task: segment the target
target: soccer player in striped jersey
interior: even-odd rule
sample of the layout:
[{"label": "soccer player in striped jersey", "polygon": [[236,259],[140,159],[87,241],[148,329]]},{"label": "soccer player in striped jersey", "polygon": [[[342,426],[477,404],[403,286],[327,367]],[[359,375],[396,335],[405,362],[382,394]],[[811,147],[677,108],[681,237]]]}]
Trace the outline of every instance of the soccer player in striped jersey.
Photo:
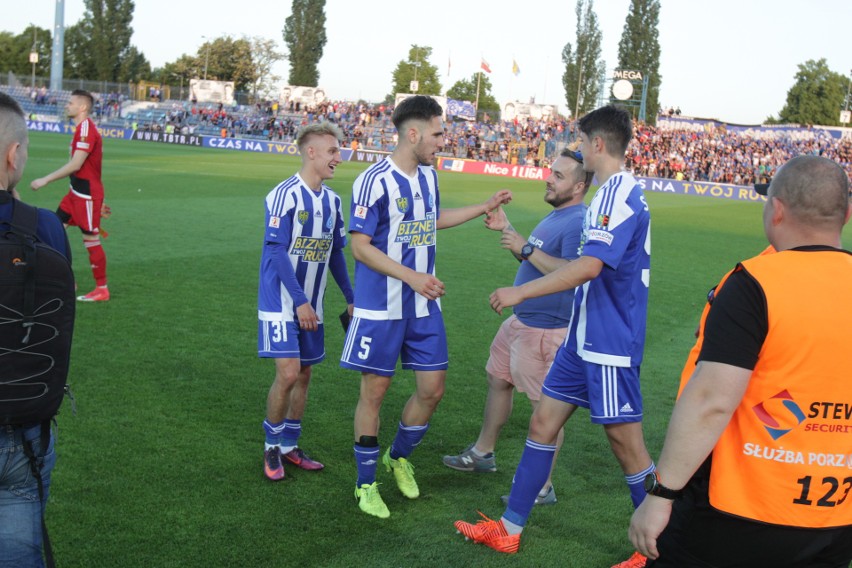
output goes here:
[{"label": "soccer player in striped jersey", "polygon": [[102,139],[93,120],[89,117],[94,107],[94,98],[89,92],[82,90],[73,90],[66,106],[66,114],[76,125],[71,144],[71,158],[68,163],[52,173],[31,182],[31,189],[37,190],[53,181],[69,177],[70,185],[67,195],[62,199],[56,212],[65,226],[79,226],[84,244],[88,254],[96,286],[94,290],[76,298],[80,301],[94,302],[110,300],[106,271],[107,259],[100,240],[101,235],[100,222],[102,215],[107,216],[108,208],[104,208],[104,187],[102,181]]},{"label": "soccer player in striped jersey", "polygon": [[[584,116],[578,123],[584,165],[601,183],[587,211],[581,238],[579,258],[545,276],[516,287],[497,289],[490,297],[492,308],[498,313],[527,299],[575,288],[573,311],[565,343],[558,351],[542,387],[542,397],[531,418],[528,439],[514,478],[507,507],[501,519],[473,524],[458,520],[455,527],[466,537],[506,553],[517,552],[521,534],[539,491],[548,477],[556,448],[557,434],[578,407],[588,408],[592,422],[602,425],[623,472],[635,508],[645,498],[644,479],[655,467],[645,446],[642,429],[643,408],[639,382],[639,371],[644,349],[650,267],[650,215],[640,184],[622,168],[625,151],[632,136],[631,116],[623,110],[608,105]],[[647,559],[637,552],[630,559],[616,566],[623,568],[641,568]]]},{"label": "soccer player in striped jersey", "polygon": [[350,316],[353,308],[353,294],[343,252],[346,237],[340,197],[322,182],[334,177],[334,170],[341,160],[339,143],[343,135],[335,124],[324,122],[307,126],[300,131],[296,140],[302,162],[301,171],[276,186],[267,196],[265,202],[265,234],[260,267],[258,302],[258,356],[275,359],[275,379],[268,394],[266,418],[263,423],[265,433],[264,472],[269,479],[276,481],[286,477],[282,460],[305,470],[320,470],[324,465],[308,457],[298,445],[312,367],[324,359],[323,300],[329,271],[345,297]]},{"label": "soccer player in striped jersey", "polygon": [[[368,168],[356,179],[353,190],[349,229],[356,266],[355,310],[345,341],[341,365],[361,372],[360,396],[355,413],[355,454],[358,476],[355,494],[364,513],[384,518],[390,514],[378,491],[376,480],[378,459],[393,473],[400,491],[408,498],[418,498],[419,492],[408,457],[425,436],[432,414],[443,396],[448,357],[446,337],[439,299],[445,292],[444,284],[435,276],[436,230],[456,226],[487,213],[512,199],[508,190],[499,191],[484,203],[453,209],[440,209],[437,174],[432,166],[444,142],[442,107],[430,96],[412,96],[398,105],[391,117],[400,137],[392,156]],[[378,440],[379,412],[399,358],[404,369],[414,370],[416,388],[402,412],[395,439],[381,458]]]}]

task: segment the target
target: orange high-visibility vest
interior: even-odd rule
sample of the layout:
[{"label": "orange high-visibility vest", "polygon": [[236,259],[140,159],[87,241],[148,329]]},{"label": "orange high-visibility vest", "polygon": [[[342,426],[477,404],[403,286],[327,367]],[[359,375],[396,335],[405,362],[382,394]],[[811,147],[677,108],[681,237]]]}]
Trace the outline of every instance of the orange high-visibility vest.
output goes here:
[{"label": "orange high-visibility vest", "polygon": [[824,251],[785,251],[744,261],[741,266],[759,283],[766,297],[769,330],[744,396],[713,451],[709,493],[710,502],[717,510],[761,522],[799,527],[820,528],[852,525],[852,255],[844,252]]},{"label": "orange high-visibility vest", "polygon": [[[705,306],[702,312],[699,323],[698,330],[696,334],[697,339],[690,351],[686,362],[682,371],[679,388],[677,395],[678,399],[695,369],[698,357],[703,346],[705,324],[711,305],[708,297],[708,302]],[[717,294],[733,270],[725,274],[717,285],[713,290],[713,294]],[[770,244],[757,256],[761,256],[774,253],[776,249]]]}]

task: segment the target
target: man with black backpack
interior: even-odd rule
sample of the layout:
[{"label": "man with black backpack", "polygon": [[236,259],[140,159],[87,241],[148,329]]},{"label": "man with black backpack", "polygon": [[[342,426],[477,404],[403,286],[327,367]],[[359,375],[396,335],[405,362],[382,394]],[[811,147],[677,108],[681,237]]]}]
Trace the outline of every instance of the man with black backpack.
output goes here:
[{"label": "man with black backpack", "polygon": [[54,564],[44,525],[44,509],[47,501],[51,472],[55,464],[54,442],[49,423],[58,410],[65,389],[74,319],[74,288],[69,245],[63,225],[53,212],[32,207],[19,201],[14,188],[21,179],[28,155],[28,137],[25,117],[19,105],[8,95],[0,92],[0,567],[43,567],[43,547],[49,567]]}]

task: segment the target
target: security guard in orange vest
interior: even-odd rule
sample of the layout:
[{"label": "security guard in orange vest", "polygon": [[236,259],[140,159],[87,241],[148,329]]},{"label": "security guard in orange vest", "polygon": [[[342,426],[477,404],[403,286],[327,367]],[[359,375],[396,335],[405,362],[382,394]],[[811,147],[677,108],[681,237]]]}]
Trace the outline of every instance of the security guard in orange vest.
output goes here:
[{"label": "security guard in orange vest", "polygon": [[647,567],[802,567],[847,568],[852,560],[852,282],[852,253],[841,249],[841,231],[852,214],[848,176],[835,162],[816,156],[798,156],[782,167],[769,187],[763,217],[765,233],[777,253],[759,256],[739,264],[717,291],[706,318],[698,361],[676,404],[655,474],[645,479],[648,496],[634,514],[628,533],[637,550],[649,557]]}]

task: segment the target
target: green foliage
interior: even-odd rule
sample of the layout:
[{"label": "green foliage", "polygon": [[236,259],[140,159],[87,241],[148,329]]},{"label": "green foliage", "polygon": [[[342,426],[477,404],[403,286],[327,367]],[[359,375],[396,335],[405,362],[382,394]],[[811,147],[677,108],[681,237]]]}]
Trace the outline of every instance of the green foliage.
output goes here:
[{"label": "green foliage", "polygon": [[90,79],[96,77],[95,59],[90,56],[91,44],[91,27],[84,19],[66,28],[64,35],[65,52],[63,59],[63,77],[70,79]]},{"label": "green foliage", "polygon": [[162,83],[172,83],[175,79],[180,80],[181,77],[188,85],[188,81],[193,78],[202,78],[204,67],[204,58],[203,53],[200,58],[196,55],[182,54],[177,60],[164,64],[163,67],[155,69],[152,73],[152,77]]},{"label": "green foliage", "polygon": [[462,79],[458,81],[447,91],[446,96],[453,99],[473,102],[477,101],[477,85],[479,85],[478,107],[478,111],[499,113],[501,107],[492,94],[492,84],[487,74],[478,72],[474,72],[470,79]]},{"label": "green foliage", "polygon": [[[553,476],[559,504],[534,510],[518,556],[503,556],[454,534],[454,519],[478,520],[477,510],[498,519],[527,435],[531,406],[521,393],[498,442],[496,474],[470,475],[446,469],[440,456],[462,450],[479,432],[486,389],[485,365],[491,340],[503,319],[489,309],[487,297],[495,288],[511,284],[519,264],[500,245],[500,235],[482,228],[480,219],[440,233],[437,272],[448,292],[442,300],[451,360],[445,396],[428,433],[412,457],[422,496],[414,501],[401,497],[391,476],[380,467],[378,480],[392,516],[384,521],[362,515],[353,497],[352,421],[360,380],[357,374],[337,366],[344,339],[336,320],[345,303],[331,280],[326,298],[326,361],[315,366],[300,446],[327,465],[320,473],[288,468],[287,480],[271,484],[262,475],[264,403],[274,374],[272,361],[256,358],[256,300],[264,199],[269,190],[300,167],[296,157],[105,139],[104,181],[113,216],[104,222],[112,301],[78,306],[69,381],[76,397],[77,415],[65,404],[59,417],[58,459],[52,482],[46,522],[60,567],[142,567],[189,568],[266,566],[275,558],[287,566],[350,567],[552,566],[558,558],[575,567],[612,566],[633,552],[625,534],[632,508],[622,475],[599,426],[589,424],[587,411],[574,414]],[[646,355],[642,368],[645,436],[652,456],[659,454],[682,368],[708,290],[729,268],[764,248],[759,204],[647,192],[646,197],[655,221]],[[507,211],[514,226],[525,236],[551,208],[542,202],[543,183],[500,178],[499,185],[515,192]],[[68,136],[32,132],[29,163],[19,187],[67,162]],[[481,202],[494,192],[495,178],[440,171],[443,207]],[[382,406],[380,442],[386,449],[413,386],[411,372],[398,372]],[[344,161],[328,184],[341,195],[347,215],[353,181],[368,165]],[[78,231],[70,229],[75,271],[82,293],[94,284]],[[53,211],[65,189],[58,183],[23,198]]]},{"label": "green foliage", "polygon": [[326,17],[324,10],[326,0],[292,0],[291,15],[286,18],[283,36],[285,43],[289,50],[290,69],[289,84],[299,86],[317,87],[319,82],[318,64],[322,56],[327,39],[325,27]]},{"label": "green foliage", "polygon": [[594,8],[593,0],[577,0],[575,11],[577,23],[576,34],[576,49],[570,42],[565,45],[562,54],[562,60],[566,67],[562,79],[568,106],[576,118],[595,108],[600,92],[600,75],[604,69],[604,62],[600,59],[602,35]]},{"label": "green foliage", "polygon": [[152,70],[150,64],[144,55],[136,47],[131,45],[121,60],[120,77],[120,82],[136,82],[150,78]]},{"label": "green foliage", "polygon": [[40,59],[35,67],[35,76],[44,77],[50,74],[50,60],[52,48],[52,38],[51,31],[31,24],[17,36],[5,31],[0,32],[0,72],[10,72],[20,75],[30,75],[33,69],[28,57],[34,48]]},{"label": "green foliage", "polygon": [[830,126],[839,125],[839,114],[843,107],[849,80],[844,76],[829,69],[826,59],[810,60],[798,65],[798,71],[795,76],[795,83],[788,91],[785,105],[779,114],[778,122],[785,123],[812,124]]},{"label": "green foliage", "polygon": [[257,75],[252,61],[250,41],[244,38],[235,39],[229,36],[223,36],[204,43],[199,47],[196,58],[201,67],[202,77],[206,68],[206,79],[235,82],[235,90],[240,91],[250,90],[256,79]]},{"label": "green foliage", "polygon": [[[648,87],[646,103],[646,119],[648,123],[655,123],[659,105],[659,93],[662,77],[659,72],[660,48],[658,37],[658,30],[660,6],[659,0],[632,0],[621,39],[619,43],[618,60],[619,69],[636,70],[648,77]],[[638,107],[633,109],[634,117],[638,115]]]},{"label": "green foliage", "polygon": [[397,93],[412,93],[411,82],[416,79],[419,85],[416,94],[425,95],[441,95],[442,87],[440,82],[438,68],[429,62],[432,51],[431,47],[412,44],[407,60],[401,60],[397,65],[392,74],[392,89],[388,98],[392,101]]},{"label": "green foliage", "polygon": [[82,29],[86,33],[87,43],[85,56],[93,60],[95,76],[84,77],[93,80],[118,82],[124,79],[121,75],[123,59],[129,55],[131,47],[130,41],[133,33],[132,22],[135,5],[133,0],[85,0],[86,10],[81,21]]}]

